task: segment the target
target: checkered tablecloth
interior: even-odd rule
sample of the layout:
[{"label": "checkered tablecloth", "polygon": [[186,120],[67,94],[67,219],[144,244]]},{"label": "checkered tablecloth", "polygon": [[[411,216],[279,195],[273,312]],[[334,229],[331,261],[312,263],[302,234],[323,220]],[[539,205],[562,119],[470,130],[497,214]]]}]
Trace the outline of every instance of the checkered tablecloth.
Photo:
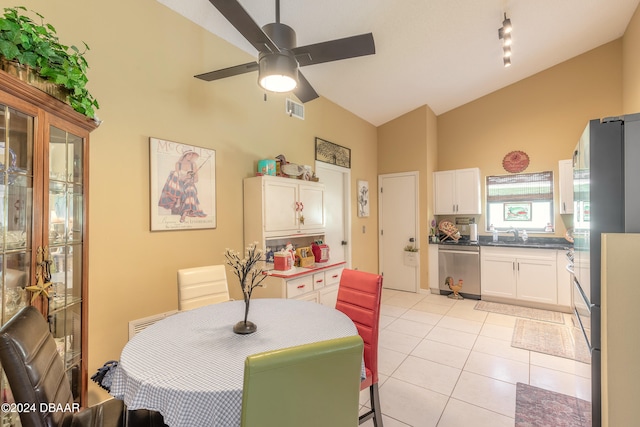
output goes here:
[{"label": "checkered tablecloth", "polygon": [[163,416],[166,424],[172,427],[240,426],[244,367],[245,358],[252,354],[357,334],[357,328],[346,315],[332,308],[311,302],[286,299],[256,299],[251,301],[248,319],[257,324],[257,332],[249,335],[237,335],[232,330],[234,324],[244,318],[244,301],[232,301],[178,313],[149,327],[132,338],[123,349],[118,367],[114,373],[111,394],[125,402],[129,409],[144,408],[159,411]]}]

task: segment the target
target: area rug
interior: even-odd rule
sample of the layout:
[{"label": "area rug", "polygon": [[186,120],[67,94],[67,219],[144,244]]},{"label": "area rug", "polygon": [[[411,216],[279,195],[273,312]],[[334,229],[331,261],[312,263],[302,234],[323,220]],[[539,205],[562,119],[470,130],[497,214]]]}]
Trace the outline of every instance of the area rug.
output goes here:
[{"label": "area rug", "polygon": [[564,324],[564,317],[562,313],[539,309],[518,306],[493,302],[479,301],[475,306],[476,310],[486,311],[501,314],[537,320]]},{"label": "area rug", "polygon": [[591,403],[581,399],[517,382],[516,396],[515,427],[591,427]]},{"label": "area rug", "polygon": [[511,345],[515,347],[546,354],[575,360],[584,363],[590,363],[590,355],[585,342],[578,336],[574,336],[574,332],[571,327],[567,326],[529,320],[527,319],[517,319],[514,330]]}]

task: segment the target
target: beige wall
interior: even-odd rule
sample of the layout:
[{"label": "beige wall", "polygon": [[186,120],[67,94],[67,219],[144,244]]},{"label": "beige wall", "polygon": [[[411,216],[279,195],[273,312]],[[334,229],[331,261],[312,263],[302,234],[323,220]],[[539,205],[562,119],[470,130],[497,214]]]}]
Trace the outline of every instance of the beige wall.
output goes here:
[{"label": "beige wall", "polygon": [[[223,262],[224,248],[243,249],[242,179],[254,173],[257,160],[283,154],[292,162],[314,165],[314,137],[318,136],[352,149],[352,191],[355,195],[356,179],[377,180],[376,127],[322,98],[307,103],[305,121],[288,117],[284,112],[284,96],[272,95],[265,103],[254,73],[209,83],[192,78],[194,74],[249,61],[253,58],[200,28],[153,0],[127,1],[67,0],[63,5],[43,0],[25,0],[22,4],[44,15],[47,21],[55,26],[62,41],[68,44],[89,43],[89,89],[100,102],[99,117],[105,121],[91,136],[90,169],[89,373],[109,359],[117,359],[127,339],[127,324],[130,320],[177,308],[176,269]],[[217,157],[217,230],[199,231],[149,232],[149,140],[151,136],[214,149]],[[377,272],[377,233],[356,234],[361,221],[354,219],[353,266],[368,271]],[[368,230],[376,230],[377,212],[372,208]],[[230,287],[237,296],[237,283],[231,276]]]},{"label": "beige wall", "polygon": [[[444,170],[477,167],[481,170],[483,201],[484,197],[484,180],[487,175],[507,174],[502,165],[502,159],[509,151],[522,150],[530,156],[530,164],[526,172],[553,170],[555,178],[555,199],[557,207],[558,186],[557,182],[558,160],[571,158],[575,146],[589,119],[622,114],[622,40],[618,39],[521,81],[448,112],[438,116],[438,170]],[[556,236],[563,236],[567,227],[571,225],[572,218],[556,214]],[[485,234],[485,220],[483,214],[478,221],[480,234]]]},{"label": "beige wall", "polygon": [[640,51],[640,7],[638,7],[635,12],[625,32],[622,43],[623,59],[623,66],[622,70],[623,82],[623,113],[628,114],[640,112],[640,55],[638,54]]},{"label": "beige wall", "polygon": [[419,231],[420,263],[420,288],[428,290],[428,253],[427,249],[430,219],[433,211],[431,177],[437,163],[437,119],[432,110],[427,106],[423,106],[384,124],[378,128],[378,174],[384,174],[415,171],[419,172]]}]

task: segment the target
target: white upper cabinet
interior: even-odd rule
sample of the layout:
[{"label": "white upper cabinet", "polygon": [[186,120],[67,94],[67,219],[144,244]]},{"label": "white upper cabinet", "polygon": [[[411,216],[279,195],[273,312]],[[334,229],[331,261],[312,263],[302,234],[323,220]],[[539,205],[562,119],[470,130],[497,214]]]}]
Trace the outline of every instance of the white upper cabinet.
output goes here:
[{"label": "white upper cabinet", "polygon": [[282,178],[275,181],[264,181],[263,190],[264,206],[263,204],[264,231],[268,231],[276,232],[281,231],[296,230],[298,223],[298,211],[297,207],[298,199],[298,185],[296,181]]},{"label": "white upper cabinet", "polygon": [[[315,233],[324,233],[325,222],[324,199],[324,185],[319,183],[279,177],[262,176],[249,178],[244,180],[245,232],[253,240],[261,242],[268,237]],[[248,233],[247,227],[253,231]]]},{"label": "white upper cabinet", "polygon": [[573,163],[571,159],[559,161],[559,210],[560,214],[573,214],[574,210],[573,201]]},{"label": "white upper cabinet", "polygon": [[455,170],[434,172],[434,212],[437,215],[464,214],[481,214],[480,175],[480,170],[477,168]]},{"label": "white upper cabinet", "polygon": [[324,185],[311,182],[302,181],[299,186],[299,203],[300,201],[298,216],[299,228],[302,230],[325,228],[324,205]]}]

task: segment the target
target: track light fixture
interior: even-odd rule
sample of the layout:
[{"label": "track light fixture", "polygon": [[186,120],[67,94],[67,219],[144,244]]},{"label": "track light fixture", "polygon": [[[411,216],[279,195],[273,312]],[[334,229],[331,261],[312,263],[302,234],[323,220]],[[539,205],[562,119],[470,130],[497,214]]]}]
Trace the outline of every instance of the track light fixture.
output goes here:
[{"label": "track light fixture", "polygon": [[512,40],[511,36],[512,28],[511,20],[507,17],[505,11],[504,15],[504,19],[502,23],[502,27],[498,31],[499,39],[503,41],[503,62],[505,67],[509,67],[511,64],[511,50]]}]

